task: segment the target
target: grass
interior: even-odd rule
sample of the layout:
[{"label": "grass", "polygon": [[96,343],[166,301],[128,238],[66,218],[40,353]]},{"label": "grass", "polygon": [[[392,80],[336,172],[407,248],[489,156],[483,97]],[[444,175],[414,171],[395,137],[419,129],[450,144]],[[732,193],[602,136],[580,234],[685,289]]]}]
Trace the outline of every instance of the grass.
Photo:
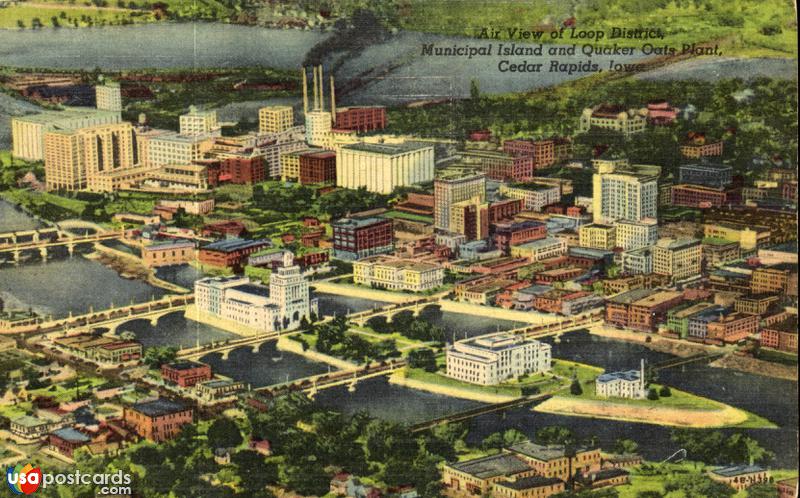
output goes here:
[{"label": "grass", "polygon": [[792,366],[798,366],[798,355],[786,352],[763,348],[759,350],[758,359],[775,363]]},{"label": "grass", "polygon": [[522,395],[521,388],[516,386],[485,386],[467,383],[445,376],[441,373],[433,372],[428,372],[422,369],[406,368],[406,377],[410,379],[438,385],[455,389],[484,393],[514,397],[518,397]]},{"label": "grass", "polygon": [[[58,16],[58,24],[63,27],[75,27],[73,21],[77,21],[79,27],[90,26],[86,19],[91,19],[92,25],[115,24],[122,24],[123,18],[128,22],[143,22],[151,19],[151,15],[147,12],[140,16],[138,12],[126,9],[122,10],[82,6],[62,5],[56,4],[48,5],[28,6],[23,4],[4,8],[0,8],[0,29],[19,28],[18,22],[21,21],[27,29],[32,28],[34,19],[38,18],[44,27],[52,27],[51,17]],[[61,18],[61,12],[66,13],[66,18]]]},{"label": "grass", "polygon": [[407,213],[395,210],[391,210],[383,214],[382,216],[388,218],[397,219],[401,219],[426,223],[433,223],[433,218],[429,216],[420,215],[409,213]]}]

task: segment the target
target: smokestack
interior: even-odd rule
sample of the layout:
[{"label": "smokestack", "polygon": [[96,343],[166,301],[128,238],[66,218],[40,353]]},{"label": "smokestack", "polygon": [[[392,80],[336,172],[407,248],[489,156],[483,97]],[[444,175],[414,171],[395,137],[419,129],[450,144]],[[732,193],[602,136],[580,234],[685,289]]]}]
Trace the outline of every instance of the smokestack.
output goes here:
[{"label": "smokestack", "polygon": [[312,66],[313,76],[313,83],[314,105],[314,110],[319,110],[318,82],[317,69],[315,66]]},{"label": "smokestack", "polygon": [[303,67],[301,72],[302,72],[303,95],[304,114],[308,114],[308,103],[307,80],[307,71],[305,67]]},{"label": "smokestack", "polygon": [[324,87],[323,66],[319,65],[319,82],[320,104],[320,110],[324,112]]},{"label": "smokestack", "polygon": [[331,108],[332,122],[335,127],[336,115],[335,89],[334,82],[334,78],[332,74],[330,77],[330,90]]}]

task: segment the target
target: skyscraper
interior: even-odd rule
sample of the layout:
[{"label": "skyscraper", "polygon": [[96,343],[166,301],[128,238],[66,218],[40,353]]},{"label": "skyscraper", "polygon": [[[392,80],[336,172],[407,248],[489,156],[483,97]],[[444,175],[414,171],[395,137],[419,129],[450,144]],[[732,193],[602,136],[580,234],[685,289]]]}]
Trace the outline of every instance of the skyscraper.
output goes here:
[{"label": "skyscraper", "polygon": [[484,203],[486,199],[486,182],[484,174],[464,173],[457,171],[434,179],[434,225],[436,229],[450,231],[451,208],[453,204],[471,199],[476,198],[478,203]]},{"label": "skyscraper", "polygon": [[658,177],[660,173],[660,166],[640,165],[620,166],[608,165],[601,166],[593,176],[593,215],[595,223],[610,223],[620,219],[638,221],[644,218],[656,218],[658,201]]}]

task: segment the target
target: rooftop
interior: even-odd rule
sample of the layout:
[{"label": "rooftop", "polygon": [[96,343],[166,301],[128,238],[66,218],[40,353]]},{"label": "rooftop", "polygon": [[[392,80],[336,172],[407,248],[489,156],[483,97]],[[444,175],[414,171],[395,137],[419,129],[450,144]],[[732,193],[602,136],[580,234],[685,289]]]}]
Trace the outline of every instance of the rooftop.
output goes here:
[{"label": "rooftop", "polygon": [[639,370],[630,370],[626,371],[621,371],[605,373],[597,377],[596,382],[601,383],[605,383],[618,380],[629,381],[636,381],[640,380],[640,376],[641,374]]},{"label": "rooftop", "polygon": [[735,465],[733,466],[723,467],[711,470],[712,473],[723,477],[733,477],[755,473],[765,472],[765,469],[756,465]]},{"label": "rooftop", "polygon": [[693,164],[680,165],[680,169],[692,169],[710,171],[714,172],[721,171],[732,170],[732,167],[730,166],[718,163],[695,163]]},{"label": "rooftop", "polygon": [[168,364],[168,368],[175,370],[186,370],[198,368],[202,368],[207,366],[203,363],[187,360],[183,360],[185,361],[180,361]]},{"label": "rooftop", "polygon": [[75,429],[70,427],[60,429],[56,430],[51,433],[63,440],[72,442],[85,443],[91,441],[91,438],[85,434]]},{"label": "rooftop", "polygon": [[159,417],[192,409],[182,403],[165,398],[160,398],[152,401],[140,402],[132,405],[132,409],[149,417]]},{"label": "rooftop", "polygon": [[[553,460],[565,457],[565,446],[561,445],[540,445],[528,440],[513,445],[508,448],[510,451],[524,455],[538,460],[545,461]],[[587,451],[586,447],[575,447],[576,453]]]},{"label": "rooftop", "polygon": [[271,244],[268,240],[264,239],[254,240],[248,240],[235,238],[231,238],[212,243],[202,247],[203,250],[208,250],[224,252],[232,252],[257,246],[261,246]]},{"label": "rooftop", "polygon": [[406,142],[393,144],[381,143],[383,144],[369,143],[362,143],[349,144],[342,147],[343,150],[351,150],[375,154],[388,155],[398,155],[424,149],[433,149],[433,145],[413,142]]},{"label": "rooftop", "polygon": [[392,221],[382,218],[369,217],[365,218],[342,218],[336,221],[331,224],[335,227],[345,227],[360,228],[370,226],[376,224],[383,223],[388,221],[390,222]]},{"label": "rooftop", "polygon": [[619,304],[631,304],[635,302],[645,298],[656,292],[655,290],[647,289],[636,289],[618,294],[607,299],[611,302]]},{"label": "rooftop", "polygon": [[693,247],[701,244],[701,241],[697,239],[682,239],[662,238],[657,241],[656,246],[662,248],[673,250],[685,249]]},{"label": "rooftop", "polygon": [[470,475],[480,479],[487,479],[500,476],[507,476],[523,472],[530,470],[530,467],[517,457],[506,453],[495,455],[466,461],[450,465],[450,467],[456,470]]},{"label": "rooftop", "polygon": [[549,236],[545,238],[513,246],[518,248],[533,249],[563,244],[562,240],[557,238]]},{"label": "rooftop", "polygon": [[630,304],[635,306],[652,307],[682,296],[682,292],[678,291],[656,291],[655,293],[645,297]]}]

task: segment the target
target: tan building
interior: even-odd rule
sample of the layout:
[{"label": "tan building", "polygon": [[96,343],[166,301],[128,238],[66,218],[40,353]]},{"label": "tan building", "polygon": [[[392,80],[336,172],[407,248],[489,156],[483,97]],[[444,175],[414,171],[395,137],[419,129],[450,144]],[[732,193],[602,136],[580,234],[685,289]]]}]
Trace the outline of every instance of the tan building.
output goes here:
[{"label": "tan building", "polygon": [[755,465],[738,465],[734,466],[713,469],[708,472],[709,477],[713,480],[724,483],[738,491],[748,488],[753,485],[770,482],[770,477],[768,472],[764,469]]},{"label": "tan building", "polygon": [[143,165],[156,167],[171,164],[187,164],[202,159],[205,152],[209,151],[213,145],[213,137],[202,135],[191,136],[183,135],[171,132],[154,135],[148,138],[147,149],[147,162]]},{"label": "tan building", "polygon": [[399,259],[382,256],[377,256],[353,262],[353,283],[384,289],[396,291],[404,291],[421,292],[433,289],[443,284],[444,270],[438,265],[411,260]]},{"label": "tan building", "polygon": [[63,111],[50,111],[13,118],[11,122],[12,140],[12,156],[31,161],[45,160],[45,147],[44,138],[47,131],[60,130],[71,130],[108,124],[121,123],[121,117],[119,112],[98,110],[93,108],[69,108]]},{"label": "tan building", "polygon": [[538,475],[546,477],[554,477],[566,481],[577,472],[584,473],[600,470],[601,466],[600,448],[587,448],[579,447],[575,448],[574,456],[569,457],[566,448],[562,445],[553,445],[547,446],[537,444],[531,441],[524,441],[513,445],[503,451],[511,453],[520,458],[535,470]]},{"label": "tan building", "polygon": [[759,322],[759,316],[735,312],[722,317],[716,321],[708,323],[707,328],[707,337],[712,340],[717,340],[726,343],[735,343],[749,337],[758,332]]},{"label": "tan building", "polygon": [[615,131],[627,136],[644,131],[647,123],[647,108],[626,110],[620,105],[601,104],[592,108],[585,108],[581,115],[579,128],[581,132],[586,132],[593,128],[605,129]]},{"label": "tan building", "polygon": [[610,250],[614,248],[616,244],[616,228],[610,225],[596,224],[583,225],[579,229],[579,246],[605,250]]},{"label": "tan building", "polygon": [[322,152],[324,149],[312,147],[306,147],[301,149],[287,152],[280,155],[280,176],[283,181],[299,181],[300,177],[300,170],[301,156],[309,153]]},{"label": "tan building", "polygon": [[754,250],[770,243],[770,231],[768,227],[762,226],[752,226],[744,223],[724,222],[714,222],[703,224],[704,237],[722,239],[738,242],[743,250]]},{"label": "tan building", "polygon": [[474,198],[454,203],[450,207],[449,232],[465,235],[468,241],[473,240],[482,240],[489,236],[489,223],[488,218],[489,204],[481,199],[480,195]]},{"label": "tan building", "polygon": [[514,455],[506,453],[479,458],[457,463],[445,464],[442,469],[442,482],[448,495],[461,497],[486,496],[489,492],[493,483],[509,479],[513,480],[535,475],[535,470]]},{"label": "tan building", "polygon": [[561,493],[565,490],[565,482],[560,479],[556,478],[537,476],[531,476],[511,481],[505,480],[499,481],[493,484],[491,494],[492,498],[546,498]]},{"label": "tan building", "polygon": [[195,246],[193,242],[189,241],[175,241],[164,243],[155,243],[142,247],[141,253],[142,259],[146,266],[151,267],[156,267],[182,264],[195,260]]},{"label": "tan building", "polygon": [[775,294],[760,294],[756,295],[747,295],[737,297],[734,302],[734,308],[736,312],[756,315],[763,315],[771,308],[777,304],[780,298]]},{"label": "tan building", "polygon": [[91,178],[103,173],[129,169],[135,166],[137,158],[137,152],[134,146],[133,129],[131,123],[117,123],[73,130],[53,131],[45,133],[45,181],[48,189],[79,190],[87,188]]},{"label": "tan building", "polygon": [[205,111],[200,111],[191,105],[189,113],[180,116],[179,121],[179,126],[180,134],[187,136],[210,135],[218,135],[220,131],[220,127],[217,121],[217,114],[215,110]]},{"label": "tan building", "polygon": [[121,88],[119,82],[109,81],[104,84],[95,87],[96,103],[97,109],[103,110],[114,111],[118,112],[122,111],[122,105]]},{"label": "tan building", "polygon": [[699,276],[701,272],[702,250],[701,241],[694,239],[678,240],[665,238],[658,241],[652,250],[653,268],[654,273],[670,276],[674,280],[679,280],[695,276]]},{"label": "tan building", "polygon": [[276,133],[281,133],[293,127],[294,121],[293,108],[290,106],[269,106],[259,109],[259,134]]},{"label": "tan building", "polygon": [[755,294],[766,293],[785,293],[792,296],[797,296],[798,284],[797,277],[798,273],[796,264],[780,264],[767,267],[762,267],[754,269],[751,276],[751,292]]}]

